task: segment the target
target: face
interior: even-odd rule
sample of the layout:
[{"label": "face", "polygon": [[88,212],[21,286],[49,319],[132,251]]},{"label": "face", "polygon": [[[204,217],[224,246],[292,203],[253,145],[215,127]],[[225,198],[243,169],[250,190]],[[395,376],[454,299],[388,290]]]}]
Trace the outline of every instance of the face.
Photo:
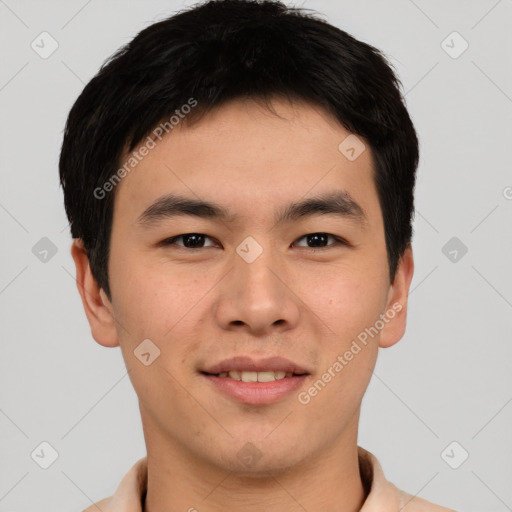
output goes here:
[{"label": "face", "polygon": [[[280,471],[336,452],[336,448],[356,442],[360,404],[372,374],[379,346],[388,346],[399,340],[404,331],[407,292],[412,275],[412,258],[408,252],[393,284],[389,282],[383,221],[373,177],[371,152],[369,146],[354,160],[338,148],[350,134],[320,107],[275,99],[273,105],[278,117],[255,101],[233,101],[212,112],[193,126],[179,125],[166,135],[117,186],[109,258],[111,302],[101,290],[96,306],[85,306],[95,339],[106,346],[119,344],[139,401],[148,450],[170,453],[225,470],[252,473]],[[201,207],[172,202],[170,197],[212,204]],[[270,382],[244,382],[256,379]]]}]

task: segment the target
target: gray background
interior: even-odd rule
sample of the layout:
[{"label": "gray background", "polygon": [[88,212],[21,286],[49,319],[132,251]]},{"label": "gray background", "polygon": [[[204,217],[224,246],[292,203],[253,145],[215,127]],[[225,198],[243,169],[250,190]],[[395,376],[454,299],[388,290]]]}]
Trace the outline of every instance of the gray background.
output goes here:
[{"label": "gray background", "polygon": [[[416,268],[411,290],[407,335],[396,346],[381,351],[375,374],[363,403],[359,443],[379,457],[387,478],[406,491],[461,511],[503,512],[512,509],[512,270],[512,184],[511,149],[512,89],[511,50],[512,0],[449,1],[403,0],[386,1],[312,0],[294,4],[321,11],[328,21],[386,52],[405,86],[407,103],[420,137],[421,159],[418,176],[414,245]],[[143,28],[193,2],[163,1],[0,1],[0,174],[0,217],[2,240],[0,275],[1,344],[0,353],[0,511],[77,511],[113,493],[123,475],[145,450],[136,397],[126,373],[119,348],[106,349],[93,341],[74,281],[74,266],[69,253],[70,239],[56,167],[68,109],[104,60]],[[42,469],[30,456],[46,440],[59,454],[49,469]],[[58,43],[58,49],[45,60],[31,48],[32,40],[49,49],[38,34],[46,30]],[[463,459],[466,450],[470,457],[455,470]],[[459,56],[466,40],[470,47]]]}]

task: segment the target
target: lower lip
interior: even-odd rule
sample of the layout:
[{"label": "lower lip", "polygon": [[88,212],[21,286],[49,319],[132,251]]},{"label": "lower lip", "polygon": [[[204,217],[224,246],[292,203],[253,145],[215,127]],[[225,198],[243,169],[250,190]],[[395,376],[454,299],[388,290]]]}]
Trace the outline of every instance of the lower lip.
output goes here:
[{"label": "lower lip", "polygon": [[268,382],[245,382],[232,379],[228,377],[223,378],[207,374],[201,374],[214,386],[219,390],[227,395],[244,404],[253,405],[258,405],[271,404],[290,394],[300,388],[303,384],[308,375],[299,375]]}]

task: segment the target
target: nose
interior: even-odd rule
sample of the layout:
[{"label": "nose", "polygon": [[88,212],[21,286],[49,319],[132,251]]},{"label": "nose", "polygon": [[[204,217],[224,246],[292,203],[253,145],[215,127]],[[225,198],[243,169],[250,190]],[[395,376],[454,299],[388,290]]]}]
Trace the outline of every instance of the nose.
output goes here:
[{"label": "nose", "polygon": [[262,336],[282,333],[287,330],[295,328],[299,322],[301,301],[293,291],[293,278],[282,263],[272,253],[271,249],[266,249],[256,260],[249,262],[236,254],[234,258],[234,267],[222,281],[218,300],[216,304],[216,315],[217,321],[221,328],[228,330],[237,330],[256,336]]}]

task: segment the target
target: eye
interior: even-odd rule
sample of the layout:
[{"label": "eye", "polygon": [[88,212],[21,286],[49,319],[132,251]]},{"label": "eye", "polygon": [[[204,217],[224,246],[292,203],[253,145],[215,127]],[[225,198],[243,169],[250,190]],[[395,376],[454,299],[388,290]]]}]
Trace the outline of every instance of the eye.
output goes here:
[{"label": "eye", "polygon": [[[172,245],[186,249],[201,249],[207,247],[216,247],[215,243],[209,244],[205,244],[205,240],[213,240],[212,238],[200,233],[187,233],[163,240],[159,245],[164,246],[168,246]],[[349,246],[350,244],[345,240],[332,234],[324,233],[311,233],[300,238],[297,240],[306,240],[306,246],[296,245],[300,247],[304,247],[314,252],[324,250],[332,246],[343,245]],[[335,243],[328,244],[329,237]],[[184,243],[175,243],[180,240]]]},{"label": "eye", "polygon": [[[307,245],[306,247],[314,251],[316,251],[318,247],[320,250],[325,249],[331,246],[342,245],[350,245],[346,241],[339,237],[326,233],[312,233],[302,237],[297,240],[307,239]],[[329,238],[330,237],[336,243],[325,246],[322,244],[326,244]],[[310,241],[313,245],[309,245]]]},{"label": "eye", "polygon": [[[165,246],[170,245],[176,245],[184,247],[186,249],[200,249],[204,247],[209,247],[204,245],[204,241],[211,238],[203,234],[199,233],[188,233],[166,239],[161,242],[161,245]],[[175,243],[178,239],[183,239],[183,245]],[[214,246],[215,244],[209,245]]]}]

